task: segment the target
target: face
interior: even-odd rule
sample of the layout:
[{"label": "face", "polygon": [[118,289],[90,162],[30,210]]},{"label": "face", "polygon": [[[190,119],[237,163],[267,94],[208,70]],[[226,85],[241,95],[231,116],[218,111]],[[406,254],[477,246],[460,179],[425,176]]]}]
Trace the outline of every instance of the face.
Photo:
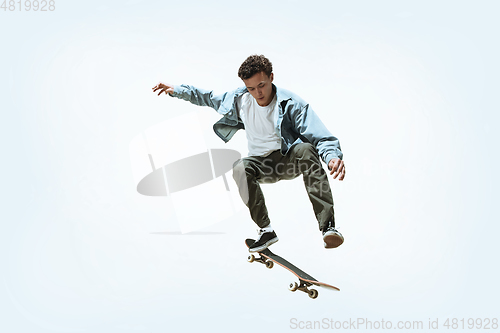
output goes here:
[{"label": "face", "polygon": [[261,106],[266,106],[270,104],[274,97],[274,93],[272,84],[273,80],[273,73],[268,77],[264,72],[260,72],[245,80],[243,80],[250,94],[256,99],[257,103]]}]

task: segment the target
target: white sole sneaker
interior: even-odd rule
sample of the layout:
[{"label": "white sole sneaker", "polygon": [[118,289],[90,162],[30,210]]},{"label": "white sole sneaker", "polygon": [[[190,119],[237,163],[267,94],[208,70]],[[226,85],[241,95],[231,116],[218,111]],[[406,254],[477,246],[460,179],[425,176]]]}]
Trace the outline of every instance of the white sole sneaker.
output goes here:
[{"label": "white sole sneaker", "polygon": [[276,235],[276,237],[267,241],[267,242],[260,246],[255,248],[249,248],[249,252],[251,253],[260,252],[264,250],[274,243],[278,242],[279,239]]}]

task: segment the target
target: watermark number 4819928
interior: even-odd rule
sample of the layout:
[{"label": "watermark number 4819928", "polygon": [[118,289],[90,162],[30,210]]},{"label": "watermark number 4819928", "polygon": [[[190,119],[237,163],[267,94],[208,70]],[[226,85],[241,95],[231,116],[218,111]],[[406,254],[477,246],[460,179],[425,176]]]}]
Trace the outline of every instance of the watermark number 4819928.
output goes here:
[{"label": "watermark number 4819928", "polygon": [[19,1],[11,0],[4,0],[1,5],[0,9],[4,11],[46,11],[55,11],[55,0],[17,0]]}]

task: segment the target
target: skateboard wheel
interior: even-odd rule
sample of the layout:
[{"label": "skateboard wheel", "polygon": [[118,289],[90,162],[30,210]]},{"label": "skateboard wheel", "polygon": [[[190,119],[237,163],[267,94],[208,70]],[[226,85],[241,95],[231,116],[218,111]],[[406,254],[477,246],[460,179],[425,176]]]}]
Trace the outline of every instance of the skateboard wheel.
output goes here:
[{"label": "skateboard wheel", "polygon": [[296,282],[292,282],[291,284],[290,282],[289,289],[290,291],[295,292],[298,288],[298,284]]},{"label": "skateboard wheel", "polygon": [[318,291],[314,289],[310,289],[308,292],[309,297],[313,299],[317,298],[318,296]]},{"label": "skateboard wheel", "polygon": [[247,261],[251,263],[255,260],[255,256],[253,254],[249,256],[248,255]]},{"label": "skateboard wheel", "polygon": [[271,269],[273,267],[274,263],[271,261],[266,261],[265,265],[266,265],[267,268]]}]

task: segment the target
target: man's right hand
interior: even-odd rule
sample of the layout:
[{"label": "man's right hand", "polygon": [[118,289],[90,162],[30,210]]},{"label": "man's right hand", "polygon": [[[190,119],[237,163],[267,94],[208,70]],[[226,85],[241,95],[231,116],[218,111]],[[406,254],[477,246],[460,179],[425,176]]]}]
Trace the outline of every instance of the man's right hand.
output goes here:
[{"label": "man's right hand", "polygon": [[156,86],[152,88],[154,93],[155,92],[158,90],[160,90],[158,94],[158,97],[162,92],[166,94],[175,92],[174,91],[174,86],[170,84],[166,84],[159,82]]}]

